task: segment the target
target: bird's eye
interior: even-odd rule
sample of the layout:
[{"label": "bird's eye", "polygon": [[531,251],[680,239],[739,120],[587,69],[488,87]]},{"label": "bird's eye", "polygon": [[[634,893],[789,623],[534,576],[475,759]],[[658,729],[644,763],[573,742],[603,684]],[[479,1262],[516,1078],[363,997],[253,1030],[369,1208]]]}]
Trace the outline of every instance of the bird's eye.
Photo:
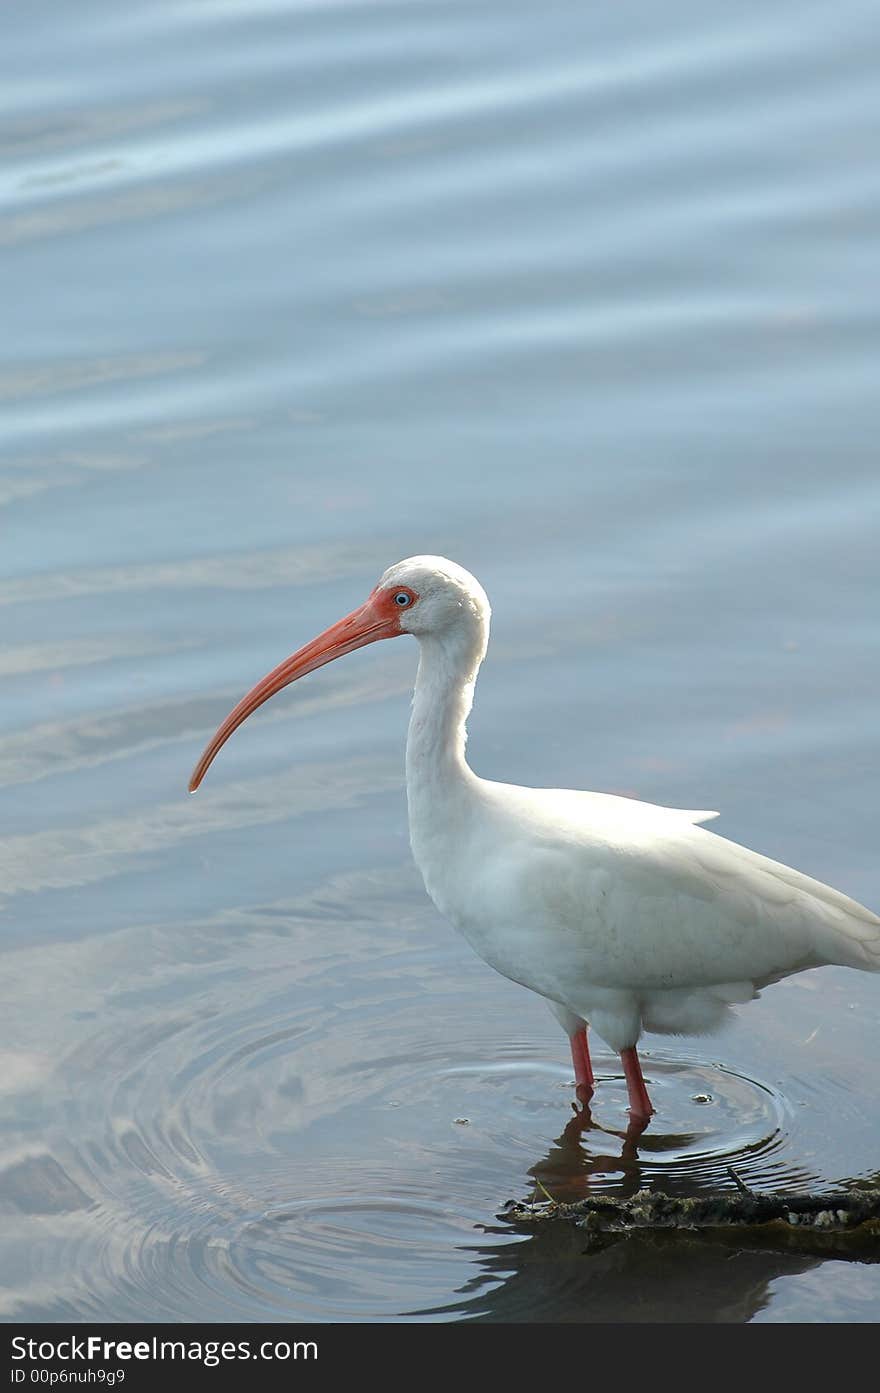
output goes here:
[{"label": "bird's eye", "polygon": [[412,597],[407,592],[401,591],[394,596],[394,602],[400,607],[406,607],[411,603]]}]

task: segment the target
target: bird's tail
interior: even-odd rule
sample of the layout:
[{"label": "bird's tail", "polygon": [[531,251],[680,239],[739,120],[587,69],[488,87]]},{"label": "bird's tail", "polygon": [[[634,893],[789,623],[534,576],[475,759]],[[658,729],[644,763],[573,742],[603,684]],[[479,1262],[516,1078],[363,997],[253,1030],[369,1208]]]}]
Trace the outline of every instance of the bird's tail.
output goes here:
[{"label": "bird's tail", "polygon": [[818,945],[827,963],[846,966],[874,972],[880,971],[880,918],[866,907],[837,891],[829,891],[829,887],[821,886],[826,893],[821,897],[821,923],[818,933]]}]

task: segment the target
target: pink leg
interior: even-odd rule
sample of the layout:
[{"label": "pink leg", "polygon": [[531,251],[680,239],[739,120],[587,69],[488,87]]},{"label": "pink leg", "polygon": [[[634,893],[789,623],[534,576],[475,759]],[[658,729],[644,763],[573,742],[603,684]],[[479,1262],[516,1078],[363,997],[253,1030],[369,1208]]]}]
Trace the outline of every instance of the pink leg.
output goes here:
[{"label": "pink leg", "polygon": [[592,1094],[594,1087],[594,1077],[588,1045],[586,1027],[570,1037],[570,1045],[575,1074],[577,1091],[580,1095],[582,1089],[588,1094]]},{"label": "pink leg", "polygon": [[635,1045],[620,1052],[627,1084],[629,1101],[629,1109],[631,1116],[638,1118],[649,1118],[654,1111],[647,1091]]}]

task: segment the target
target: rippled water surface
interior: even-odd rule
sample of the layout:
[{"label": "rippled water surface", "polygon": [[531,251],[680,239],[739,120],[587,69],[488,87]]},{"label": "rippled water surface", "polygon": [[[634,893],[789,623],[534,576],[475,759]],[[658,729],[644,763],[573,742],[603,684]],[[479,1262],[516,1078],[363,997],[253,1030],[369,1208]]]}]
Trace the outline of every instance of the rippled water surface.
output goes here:
[{"label": "rippled water surface", "polygon": [[186,1320],[875,1320],[880,1268],[753,1252],[669,1253],[633,1241],[588,1258],[576,1233],[518,1230],[502,1216],[507,1200],[656,1186],[687,1194],[730,1185],[729,1165],[756,1189],[794,1190],[878,1176],[880,980],[840,969],[808,973],[770,989],[718,1038],[646,1038],[645,1068],[659,1113],[640,1140],[627,1139],[624,1080],[599,1043],[593,1115],[574,1118],[568,1045],[542,1003],[477,961],[427,901],[408,852],[401,758],[415,651],[405,643],[358,652],[281,697],[230,743],[195,800],[183,791],[200,746],[242,691],[290,651],[360,601],[388,563],[421,550],[450,554],[480,576],[495,606],[493,642],[479,688],[468,750],[480,774],[525,783],[599,788],[724,813],[715,828],[880,906],[877,379],[880,23],[870,2],[624,5],[274,0],[44,0],[6,12],[0,108],[0,241],[3,247],[0,826],[0,1262],[4,1318]]}]

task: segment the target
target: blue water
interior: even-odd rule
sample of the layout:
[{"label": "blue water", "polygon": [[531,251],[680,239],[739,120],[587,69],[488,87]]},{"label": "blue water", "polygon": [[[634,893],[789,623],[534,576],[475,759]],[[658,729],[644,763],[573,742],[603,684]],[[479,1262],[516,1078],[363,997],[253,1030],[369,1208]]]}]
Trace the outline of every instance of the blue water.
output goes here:
[{"label": "blue water", "polygon": [[604,10],[567,4],[186,0],[39,0],[6,13],[0,108],[0,236],[3,276],[0,604],[0,889],[0,1312],[7,1319],[556,1319],[867,1320],[877,1316],[878,1268],[756,1253],[658,1256],[636,1244],[590,1259],[570,1234],[523,1234],[498,1216],[509,1198],[643,1184],[717,1188],[730,1162],[755,1186],[800,1188],[874,1176],[880,1163],[875,1052],[880,980],[829,969],[777,985],[715,1040],[647,1040],[646,1071],[664,1105],[635,1156],[623,1156],[624,1087],[601,1049],[594,1128],[572,1133],[567,1045],[542,1003],[476,961],[428,903],[408,854],[401,757],[415,654],[406,643],[367,648],[280,697],[227,745],[197,799],[183,793],[194,758],[235,699],[282,657],[359,602],[390,562],[424,550],[449,555],[479,575],[494,605],[493,642],[478,690],[468,752],[481,775],[526,783],[598,788],[724,813],[716,829],[880,906],[876,811],[880,786],[877,419],[879,27],[871,3],[634,4]]}]

